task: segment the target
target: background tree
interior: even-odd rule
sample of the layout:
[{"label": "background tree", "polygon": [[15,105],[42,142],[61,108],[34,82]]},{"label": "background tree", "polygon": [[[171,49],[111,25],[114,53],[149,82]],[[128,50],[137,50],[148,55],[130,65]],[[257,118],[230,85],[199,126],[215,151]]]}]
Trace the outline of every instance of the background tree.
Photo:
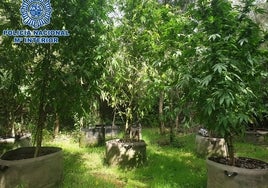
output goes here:
[{"label": "background tree", "polygon": [[[5,66],[6,69],[15,70],[15,66],[19,67],[18,71],[21,76],[17,79],[19,83],[15,84],[19,87],[25,87],[25,96],[30,96],[29,99],[32,119],[36,120],[36,145],[38,146],[35,155],[37,156],[42,143],[42,131],[46,126],[50,117],[54,115],[58,115],[60,120],[67,116],[71,117],[74,113],[82,114],[84,108],[87,111],[90,103],[97,91],[97,82],[104,67],[103,65],[104,51],[103,46],[105,38],[104,35],[107,28],[105,22],[107,18],[108,6],[107,1],[72,1],[68,2],[52,2],[53,11],[51,23],[42,29],[51,29],[58,30],[65,29],[69,31],[70,37],[60,38],[59,44],[24,44],[14,45],[8,37],[3,38],[3,50],[1,55],[4,60],[4,65],[13,62],[14,66]],[[1,1],[1,14],[6,16],[6,22],[1,27],[1,31],[8,28],[17,29],[28,29],[27,26],[22,25],[19,13],[20,2],[14,1]],[[15,61],[17,56],[19,60]]]},{"label": "background tree", "polygon": [[200,123],[226,139],[228,146],[229,156],[231,160],[230,164],[234,164],[233,136],[244,132],[247,123],[251,121],[255,115],[259,113],[259,109],[263,109],[262,102],[264,91],[262,88],[264,77],[263,70],[267,71],[265,65],[267,62],[267,52],[261,47],[265,41],[264,34],[260,27],[249,16],[249,12],[256,8],[251,0],[243,1],[242,6],[233,7],[229,1],[221,0],[214,0],[210,1],[198,1],[191,13],[191,19],[193,23],[192,31],[196,31],[194,35],[190,35],[189,43],[186,44],[189,48],[190,53],[184,55],[195,54],[185,66],[189,69],[185,73],[190,75],[189,83],[191,86],[189,92],[190,99],[193,103],[192,106]]},{"label": "background tree", "polygon": [[[107,100],[110,106],[114,109],[114,113],[120,115],[123,121],[125,121],[125,128],[127,129],[129,125],[140,120],[143,115],[146,106],[141,106],[142,101],[145,95],[144,94],[146,91],[146,70],[147,72],[146,58],[138,54],[138,48],[142,48],[144,44],[137,44],[138,40],[136,37],[137,32],[139,32],[135,22],[126,18],[127,15],[124,15],[124,17],[118,18],[112,31],[112,38],[111,43],[113,43],[113,53],[109,59],[106,66],[107,68],[102,81],[102,99]],[[132,2],[131,6],[138,6],[140,2]],[[129,14],[125,9],[120,9],[120,11]],[[132,13],[135,14],[135,9],[132,7]],[[117,7],[121,6],[120,2]]]},{"label": "background tree", "polygon": [[[180,7],[159,3],[156,1],[122,1],[117,5],[121,12],[121,16],[118,21],[114,31],[117,46],[116,51],[118,51],[108,63],[108,72],[105,76],[105,94],[102,96],[111,102],[109,103],[114,107],[118,105],[117,109],[125,105],[124,109],[132,109],[123,111],[128,113],[129,118],[133,112],[139,113],[143,121],[147,118],[148,125],[151,125],[154,118],[160,122],[160,132],[165,133],[165,128],[164,124],[167,123],[171,129],[171,135],[173,135],[175,126],[179,121],[179,115],[183,112],[182,108],[184,95],[177,84],[176,80],[180,79],[180,64],[177,60],[181,53],[181,42],[178,34],[183,34],[187,20]],[[170,136],[172,141],[174,136]],[[135,107],[129,107],[133,105],[134,103]],[[132,101],[135,97],[135,102]]]},{"label": "background tree", "polygon": [[[27,100],[28,96],[25,95],[25,91],[26,87],[22,87],[24,84],[24,78],[27,70],[25,62],[33,58],[33,54],[28,54],[27,51],[33,49],[32,46],[23,45],[19,48],[12,44],[13,38],[0,36],[0,62],[1,60],[0,68],[1,86],[0,90],[1,96],[0,100],[1,120],[1,126],[3,129],[1,132],[11,136],[11,130],[13,130],[12,136],[14,136],[14,130],[15,122],[22,120],[24,115],[26,115],[21,112],[27,113],[29,106]],[[3,30],[10,28],[19,29],[20,24],[20,20],[16,18],[20,18],[19,11],[20,5],[12,1],[2,1],[0,4],[0,16],[1,20],[0,24],[1,36]]]}]

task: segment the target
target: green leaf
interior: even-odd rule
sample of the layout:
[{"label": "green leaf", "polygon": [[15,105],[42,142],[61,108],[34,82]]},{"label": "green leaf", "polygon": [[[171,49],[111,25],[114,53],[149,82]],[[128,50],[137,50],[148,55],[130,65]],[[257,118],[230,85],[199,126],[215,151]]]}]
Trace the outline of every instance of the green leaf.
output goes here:
[{"label": "green leaf", "polygon": [[215,41],[217,38],[221,38],[220,34],[213,34],[209,36],[209,40]]},{"label": "green leaf", "polygon": [[237,42],[241,45],[239,46],[243,46],[244,43],[248,43],[248,39],[246,38],[244,38],[240,40]]},{"label": "green leaf", "polygon": [[142,23],[146,23],[146,18],[144,16],[140,16],[142,17],[140,18]]},{"label": "green leaf", "polygon": [[225,77],[226,82],[227,80],[233,82],[232,78],[226,74]]},{"label": "green leaf", "polygon": [[225,99],[225,97],[223,95],[220,99],[220,103],[219,101],[220,105],[222,105]]},{"label": "green leaf", "polygon": [[212,75],[210,75],[206,76],[201,82],[201,85],[204,86],[209,86],[207,85],[211,82],[212,78]]},{"label": "green leaf", "polygon": [[214,72],[217,72],[221,74],[222,71],[224,71],[222,70],[227,71],[227,65],[223,63],[218,63],[216,64],[212,67]]}]

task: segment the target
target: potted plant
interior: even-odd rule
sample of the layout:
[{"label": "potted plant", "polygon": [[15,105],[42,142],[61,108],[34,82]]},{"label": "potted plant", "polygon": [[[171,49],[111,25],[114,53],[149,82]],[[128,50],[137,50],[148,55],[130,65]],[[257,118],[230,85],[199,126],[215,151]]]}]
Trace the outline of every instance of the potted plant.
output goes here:
[{"label": "potted plant", "polygon": [[248,158],[235,156],[234,137],[243,134],[247,125],[258,111],[260,107],[259,104],[263,104],[263,86],[264,76],[268,69],[264,65],[267,60],[267,55],[263,46],[267,36],[251,16],[254,10],[262,11],[250,0],[246,0],[237,5],[232,5],[230,1],[224,0],[198,0],[193,7],[191,13],[195,35],[191,35],[191,40],[187,44],[195,55],[188,58],[193,60],[187,64],[188,72],[191,76],[190,83],[192,87],[189,93],[193,105],[192,106],[200,123],[204,125],[208,131],[212,131],[223,137],[227,143],[228,153],[227,157],[209,157],[207,161],[208,175],[207,188],[236,187],[254,187],[263,188],[268,186],[268,165],[266,162]]},{"label": "potted plant", "polygon": [[77,120],[77,125],[82,128],[80,128],[79,139],[79,147],[96,146],[105,144],[105,140],[107,139],[111,139],[118,135],[120,132],[120,123],[115,121],[116,113],[113,113],[113,109],[112,108],[108,106],[107,102],[102,100],[98,98],[99,99],[95,101],[97,104],[92,105],[91,112],[89,113],[84,113],[84,114],[80,120]]},{"label": "potted plant", "polygon": [[33,100],[32,102],[36,102],[38,107],[34,106],[32,110],[37,110],[37,116],[35,138],[35,147],[23,147],[9,151],[2,155],[0,159],[1,179],[1,187],[10,188],[18,186],[31,187],[52,187],[56,186],[60,184],[62,180],[63,170],[63,156],[62,149],[57,147],[46,147],[42,146],[43,130],[46,124],[48,115],[48,103],[49,99],[47,95],[48,91],[49,80],[46,76],[50,75],[49,68],[51,63],[49,46],[44,47],[45,51],[45,56],[40,62],[40,70],[36,69],[35,76],[38,76],[40,82],[36,83],[31,83],[32,89],[39,92],[34,93],[30,93]]},{"label": "potted plant", "polygon": [[[63,156],[62,149],[57,147],[42,147],[42,140],[43,130],[46,124],[48,115],[48,102],[49,104],[48,90],[49,80],[46,76],[50,75],[49,71],[50,63],[51,63],[50,46],[44,46],[39,48],[43,53],[37,62],[30,64],[28,57],[36,58],[36,56],[22,56],[25,58],[20,60],[26,64],[25,67],[21,67],[16,70],[12,67],[4,67],[7,71],[11,73],[11,78],[15,80],[14,85],[16,89],[12,96],[20,95],[20,102],[29,105],[31,102],[31,110],[37,112],[37,113],[30,117],[33,119],[37,118],[35,133],[35,147],[23,147],[6,152],[0,157],[1,181],[0,187],[10,188],[19,186],[30,187],[51,187],[56,186],[61,183],[63,172]],[[8,49],[12,52],[13,48],[11,42],[8,46],[9,39],[6,39],[5,43],[7,49]],[[7,57],[6,64],[10,61],[13,62],[14,54],[13,56]],[[16,75],[16,71],[20,72],[21,75],[28,75],[23,78]],[[15,5],[11,3],[6,8],[14,9]],[[34,67],[34,63],[36,66],[33,72],[29,71],[31,66]],[[32,53],[31,48],[25,50],[25,53]],[[20,135],[16,135],[16,139],[20,139]],[[36,83],[30,79],[37,79]],[[23,82],[24,80],[28,80],[27,84]],[[26,92],[24,88],[30,89]],[[18,63],[14,59],[14,64]]]},{"label": "potted plant", "polygon": [[[118,89],[114,92],[106,92],[110,94],[108,94],[105,99],[109,101],[111,105],[118,113],[125,122],[124,133],[123,138],[119,139],[114,139],[106,141],[106,154],[105,161],[110,165],[117,165],[124,168],[131,168],[141,166],[146,162],[146,144],[141,135],[141,125],[139,121],[139,97],[139,90],[140,85],[138,85],[140,81],[139,79],[135,80],[130,78],[130,83],[123,83],[123,84],[130,85],[130,87],[125,87],[119,79],[119,83],[115,83],[112,87],[123,87],[124,90]],[[123,78],[120,74],[119,77]],[[130,67],[126,67],[127,69]]]},{"label": "potted plant", "polygon": [[108,164],[113,166],[117,165],[124,168],[130,168],[137,167],[143,165],[146,161],[146,144],[144,140],[142,140],[141,133],[141,126],[140,124],[138,125],[130,126],[126,131],[124,135],[124,138],[120,139],[113,139],[106,142],[106,157],[105,159]]},{"label": "potted plant", "polygon": [[144,93],[146,90],[147,84],[146,80],[147,70],[145,62],[135,56],[139,54],[132,54],[131,45],[138,45],[136,42],[128,40],[133,40],[128,36],[129,32],[133,33],[126,24],[124,24],[114,28],[115,38],[116,38],[115,51],[108,62],[106,71],[103,75],[102,80],[102,88],[101,99],[107,101],[108,105],[114,110],[113,122],[115,123],[116,115],[121,118],[121,122],[125,122],[123,139],[113,139],[106,142],[106,155],[105,160],[110,165],[117,165],[124,168],[130,168],[143,165],[146,160],[146,144],[144,140],[142,140],[140,120],[144,113],[147,104]]},{"label": "potted plant", "polygon": [[39,153],[40,151],[39,157],[32,158],[35,151],[35,147],[23,147],[13,150],[9,151],[2,155],[0,161],[0,187],[11,188],[19,186],[30,187],[54,187],[60,184],[62,180],[63,164],[63,158],[62,149],[57,147],[44,147],[40,148]]}]

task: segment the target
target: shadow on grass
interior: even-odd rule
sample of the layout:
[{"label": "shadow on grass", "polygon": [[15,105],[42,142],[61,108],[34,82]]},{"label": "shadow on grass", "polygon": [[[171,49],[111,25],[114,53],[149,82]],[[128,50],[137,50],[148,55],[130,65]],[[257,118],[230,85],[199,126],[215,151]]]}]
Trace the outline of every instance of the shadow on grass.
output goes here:
[{"label": "shadow on grass", "polygon": [[135,169],[133,173],[136,180],[143,183],[144,187],[169,188],[185,188],[187,187],[192,188],[194,187],[199,188],[206,187],[206,172],[205,163],[203,159],[197,158],[191,153],[182,152],[178,152],[173,148],[159,149],[162,150],[158,152],[149,148],[148,149],[148,155],[147,165],[141,168]]},{"label": "shadow on grass", "polygon": [[[144,129],[143,139],[144,139],[147,145],[147,161],[145,165],[141,167],[129,170],[118,167],[109,167],[104,163],[105,151],[105,146],[90,148],[79,148],[77,143],[67,143],[63,142],[58,143],[64,148],[64,180],[61,188],[144,188],[142,187],[150,188],[201,188],[206,187],[207,172],[205,158],[198,157],[195,153],[195,134],[180,134],[176,139],[175,147],[169,145],[159,146],[159,140],[168,140],[168,135],[159,135],[156,129]],[[268,148],[250,145],[243,143],[239,143],[237,147],[239,155],[246,156],[256,157],[267,160],[267,150]]]},{"label": "shadow on grass", "polygon": [[90,170],[86,164],[85,166],[85,160],[83,157],[84,153],[80,152],[76,152],[68,151],[64,150],[64,169],[63,182],[60,188],[92,188],[99,187],[103,188],[107,188],[120,187],[111,182],[106,180],[105,177],[100,177],[102,176],[97,174],[93,175],[90,171]]},{"label": "shadow on grass", "polygon": [[194,188],[192,187],[199,188],[206,187],[206,164],[204,158],[197,157],[195,153],[195,135],[189,135],[181,136],[177,137],[175,145],[174,144],[170,145],[159,146],[159,138],[166,140],[166,138],[152,131],[148,132],[146,130],[144,138],[148,145],[147,150],[147,160],[146,164],[142,167],[137,168],[130,171],[125,171],[125,168],[120,171],[125,173],[127,185],[127,187],[139,187],[162,188]]},{"label": "shadow on grass", "polygon": [[105,147],[85,148],[79,148],[75,145],[63,145],[64,151],[64,176],[63,183],[60,188],[99,188],[124,188],[140,188],[144,187],[153,188],[199,188],[206,187],[206,173],[205,160],[201,158],[196,157],[193,150],[194,138],[193,136],[189,136],[178,138],[178,141],[182,143],[177,147],[167,146],[159,147],[153,140],[148,133],[148,139],[145,137],[147,145],[147,161],[145,165],[141,167],[129,170],[118,167],[109,167],[104,162]]}]

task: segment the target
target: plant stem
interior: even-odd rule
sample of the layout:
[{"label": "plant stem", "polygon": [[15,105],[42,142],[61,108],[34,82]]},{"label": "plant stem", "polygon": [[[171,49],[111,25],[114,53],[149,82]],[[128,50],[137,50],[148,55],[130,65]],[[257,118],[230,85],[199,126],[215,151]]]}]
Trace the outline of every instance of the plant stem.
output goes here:
[{"label": "plant stem", "polygon": [[40,99],[38,116],[38,120],[36,134],[36,147],[34,155],[34,157],[38,157],[40,152],[40,150],[42,143],[42,135],[43,129],[46,119],[46,113],[44,107],[45,109],[45,99],[44,101],[45,95],[45,80],[43,80],[42,86],[40,94]]},{"label": "plant stem", "polygon": [[46,108],[46,97],[48,78],[49,72],[50,54],[50,46],[47,50],[47,52],[46,56],[43,60],[41,66],[41,84],[39,100],[38,118],[36,134],[36,146],[35,150],[34,157],[38,157],[40,155],[40,151],[42,144],[43,135],[43,130],[46,120],[47,115]]},{"label": "plant stem", "polygon": [[160,130],[160,134],[164,135],[165,131],[165,125],[163,119],[163,114],[164,98],[164,92],[162,91],[160,92],[159,101],[159,114]]},{"label": "plant stem", "polygon": [[228,150],[228,154],[230,161],[229,160],[229,165],[234,166],[235,164],[234,149],[233,141],[233,137],[232,135],[228,135],[225,139],[227,143]]}]

